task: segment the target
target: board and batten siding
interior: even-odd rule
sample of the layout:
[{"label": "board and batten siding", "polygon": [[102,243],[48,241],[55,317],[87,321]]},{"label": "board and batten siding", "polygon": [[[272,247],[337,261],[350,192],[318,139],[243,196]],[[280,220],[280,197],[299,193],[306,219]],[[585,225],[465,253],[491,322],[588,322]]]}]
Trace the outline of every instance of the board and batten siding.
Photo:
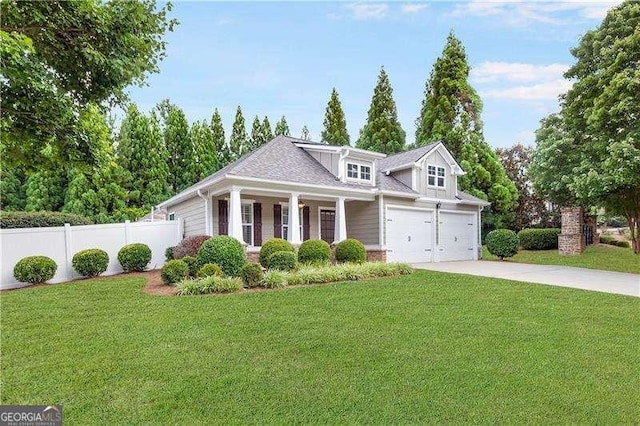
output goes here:
[{"label": "board and batten siding", "polygon": [[377,199],[374,201],[349,201],[345,203],[347,236],[353,238],[360,240],[365,245],[379,245],[379,228],[378,224],[379,218],[379,204]]},{"label": "board and batten siding", "polygon": [[311,156],[330,172],[337,177],[339,173],[339,154],[335,153],[322,152],[314,151],[308,151]]},{"label": "board and batten siding", "polygon": [[[423,169],[421,170],[420,177],[417,188],[418,188],[418,192],[430,198],[449,199],[454,199],[455,197],[457,183],[455,175],[451,173],[451,167],[445,160],[439,151],[434,151],[428,155],[423,161]],[[443,189],[427,185],[428,164],[445,168],[445,188]]]},{"label": "board and batten siding", "polygon": [[185,237],[189,236],[206,234],[205,215],[205,203],[202,198],[195,196],[168,208],[168,213],[175,213],[176,217],[184,220],[184,235]]},{"label": "board and batten siding", "polygon": [[392,176],[410,188],[412,188],[413,168],[407,168],[409,169],[402,170],[392,173]]}]

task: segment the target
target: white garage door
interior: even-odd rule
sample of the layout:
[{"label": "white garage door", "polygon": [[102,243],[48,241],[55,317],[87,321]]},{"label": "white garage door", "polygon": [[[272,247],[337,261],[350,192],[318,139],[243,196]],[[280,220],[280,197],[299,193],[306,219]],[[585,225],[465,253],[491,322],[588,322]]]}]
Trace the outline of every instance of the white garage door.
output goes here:
[{"label": "white garage door", "polygon": [[433,237],[434,231],[433,212],[421,210],[414,210],[395,208],[388,208],[387,213],[386,228],[387,260],[390,262],[431,262],[433,259]]},{"label": "white garage door", "polygon": [[475,214],[469,214],[440,212],[439,235],[439,261],[473,260],[475,257],[475,252],[476,218]]}]

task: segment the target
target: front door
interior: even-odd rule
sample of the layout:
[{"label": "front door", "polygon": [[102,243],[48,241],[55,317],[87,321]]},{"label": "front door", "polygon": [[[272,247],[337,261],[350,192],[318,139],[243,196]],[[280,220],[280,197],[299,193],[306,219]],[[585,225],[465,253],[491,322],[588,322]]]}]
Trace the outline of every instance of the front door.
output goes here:
[{"label": "front door", "polygon": [[320,212],[320,238],[330,244],[334,243],[335,229],[335,210],[325,210],[321,209]]}]

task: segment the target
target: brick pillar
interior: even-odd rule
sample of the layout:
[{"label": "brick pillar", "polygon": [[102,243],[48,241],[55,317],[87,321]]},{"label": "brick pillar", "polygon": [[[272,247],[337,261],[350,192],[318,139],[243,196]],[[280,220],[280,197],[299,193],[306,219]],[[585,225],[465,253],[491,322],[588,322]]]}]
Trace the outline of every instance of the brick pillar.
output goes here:
[{"label": "brick pillar", "polygon": [[561,233],[558,237],[558,242],[559,254],[566,255],[581,254],[584,249],[583,224],[583,216],[582,209],[578,207],[561,208],[561,216],[562,224]]}]

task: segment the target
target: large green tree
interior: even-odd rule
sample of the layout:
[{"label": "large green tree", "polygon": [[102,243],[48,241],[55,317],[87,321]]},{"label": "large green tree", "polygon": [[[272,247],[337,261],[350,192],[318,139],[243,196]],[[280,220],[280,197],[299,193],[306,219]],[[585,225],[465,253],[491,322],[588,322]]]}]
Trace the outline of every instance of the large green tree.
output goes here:
[{"label": "large green tree", "polygon": [[350,138],[347,130],[346,117],[341,104],[337,90],[333,88],[328,104],[325,111],[325,115],[323,123],[324,127],[321,133],[321,140],[331,145],[336,145],[341,146],[350,144]]},{"label": "large green tree", "polygon": [[65,174],[49,169],[44,169],[32,172],[29,174],[25,184],[26,199],[25,204],[25,211],[59,211],[62,207],[64,203],[64,194],[67,183]]},{"label": "large green tree", "polygon": [[224,129],[221,117],[217,108],[216,107],[211,119],[210,125],[213,143],[216,149],[219,168],[226,166],[230,161],[230,155],[229,148],[226,142]]},{"label": "large green tree", "polygon": [[[629,0],[610,10],[598,29],[587,32],[571,52],[577,62],[566,72],[565,77],[574,80],[574,85],[563,98],[560,124],[561,132],[549,132],[548,123],[543,122],[537,137],[538,146],[532,171],[537,187],[543,190],[550,199],[554,200],[559,192],[566,192],[578,205],[604,207],[611,213],[624,215],[629,222],[634,252],[640,253],[640,89],[640,3]],[[552,178],[548,173],[541,173],[549,165],[556,165],[559,161],[565,176]],[[558,202],[571,202],[564,196],[556,198]]]},{"label": "large green tree", "polygon": [[400,152],[405,149],[405,143],[406,135],[398,120],[396,106],[393,96],[393,91],[387,74],[383,66],[379,74],[377,83],[374,89],[373,95],[370,107],[368,111],[367,122],[361,130],[359,137],[356,143],[356,147],[369,150],[390,154]]},{"label": "large green tree", "polygon": [[269,120],[267,116],[265,116],[262,122],[262,131],[265,138],[267,142],[273,140],[274,136]]},{"label": "large green tree", "polygon": [[196,121],[192,124],[190,132],[190,138],[193,142],[195,154],[194,159],[194,183],[214,173],[219,167],[217,147],[214,140],[212,131],[210,126],[205,122]]},{"label": "large green tree", "polygon": [[286,117],[283,115],[279,121],[276,124],[274,134],[275,132],[275,136],[283,135],[286,136],[290,136],[290,129],[287,122]]},{"label": "large green tree", "polygon": [[158,104],[154,111],[157,115],[164,144],[168,154],[168,161],[169,177],[168,182],[172,193],[176,193],[189,186],[195,182],[195,166],[196,160],[194,148],[194,144],[191,139],[189,125],[183,110],[170,102],[167,98]]},{"label": "large green tree", "polygon": [[498,227],[513,226],[515,219],[514,210],[517,204],[518,192],[516,186],[508,177],[497,155],[484,139],[482,118],[482,102],[468,80],[470,70],[464,47],[454,34],[450,32],[441,56],[437,59],[425,88],[425,97],[423,101],[420,115],[416,121],[416,145],[421,146],[434,141],[442,141],[467,174],[458,179],[460,189],[491,202],[491,206],[483,215],[483,228],[485,232]]},{"label": "large green tree", "polygon": [[122,123],[118,138],[118,158],[121,165],[127,174],[126,189],[130,192],[129,196],[131,205],[135,207],[149,208],[167,198],[170,193],[169,183],[168,154],[163,143],[159,125],[153,116],[149,117],[141,113],[135,105],[131,105]]},{"label": "large green tree", "polygon": [[[171,7],[170,3],[160,8],[154,0],[111,1],[89,0],[74,0],[28,1],[7,0],[0,2],[0,53],[2,60],[2,77],[0,81],[0,128],[5,146],[3,162],[25,163],[32,167],[44,162],[70,163],[86,163],[94,161],[88,146],[77,135],[78,118],[83,108],[90,103],[101,104],[108,102],[119,103],[126,99],[125,89],[132,84],[143,85],[147,75],[158,71],[158,63],[165,55],[164,33],[173,29],[175,21],[168,19],[167,14]],[[49,145],[51,150],[42,150]]]},{"label": "large green tree", "polygon": [[233,162],[248,152],[249,146],[249,138],[247,134],[244,117],[240,105],[237,108],[235,117],[229,142],[230,160],[229,162]]},{"label": "large green tree", "polygon": [[253,120],[251,133],[250,138],[250,142],[248,151],[252,151],[258,148],[270,140],[267,134],[265,134],[265,129],[263,125],[260,121],[257,115],[256,115]]},{"label": "large green tree", "polygon": [[312,140],[311,139],[311,135],[309,130],[306,124],[302,127],[300,139],[308,141]]}]

